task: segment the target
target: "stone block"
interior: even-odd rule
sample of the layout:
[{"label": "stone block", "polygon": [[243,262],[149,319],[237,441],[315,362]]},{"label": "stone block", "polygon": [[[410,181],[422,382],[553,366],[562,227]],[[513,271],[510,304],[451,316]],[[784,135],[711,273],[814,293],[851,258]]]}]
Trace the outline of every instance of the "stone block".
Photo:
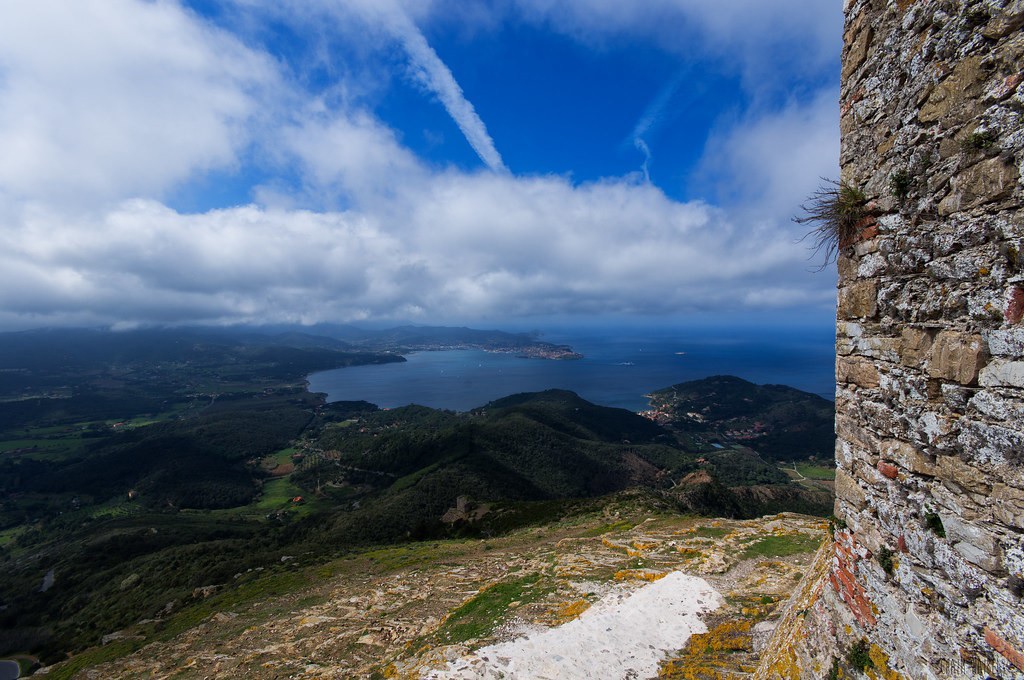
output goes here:
[{"label": "stone block", "polygon": [[837,335],[842,335],[852,339],[858,339],[864,334],[864,328],[862,324],[854,322],[837,322]]},{"label": "stone block", "polygon": [[880,374],[880,384],[879,389],[883,397],[893,403],[906,404],[910,402],[922,402],[930,399],[929,379],[915,372],[900,370],[894,368]]},{"label": "stone block", "polygon": [[910,441],[914,439],[910,422],[904,412],[891,407],[884,403],[862,399],[858,404],[859,410],[867,422],[871,422],[873,430],[877,432],[882,436]]},{"label": "stone block", "polygon": [[981,66],[982,60],[980,56],[973,56],[959,62],[950,74],[930,94],[919,110],[917,119],[924,124],[938,121],[952,112],[957,114],[959,108],[970,107],[970,99],[977,95],[980,90],[979,86],[985,76]]},{"label": "stone block", "polygon": [[862,452],[847,441],[837,437],[835,449],[835,461],[837,466],[847,469],[852,469],[854,465],[854,461],[859,458],[864,459],[871,458],[868,454]]},{"label": "stone block", "polygon": [[840,281],[850,281],[856,278],[858,265],[856,259],[840,254],[837,259],[837,265]]},{"label": "stone block", "polygon": [[1002,563],[998,556],[987,552],[975,545],[967,542],[960,542],[953,545],[953,549],[964,559],[968,562],[990,573],[996,573],[1001,571],[1002,567]]},{"label": "stone block", "polygon": [[936,475],[936,467],[931,458],[909,443],[894,438],[881,442],[880,447],[881,455],[895,462],[903,468],[920,475],[932,476]]},{"label": "stone block", "polygon": [[941,517],[947,540],[964,559],[987,572],[997,572],[1002,568],[1001,550],[998,543],[993,535],[976,522],[968,523],[953,515],[942,515]]},{"label": "stone block", "polygon": [[[1024,539],[1018,538],[1015,546],[1013,541],[1004,546],[1004,562],[1008,572],[1013,576],[1020,581],[1019,587],[1024,588]],[[1024,594],[1020,589],[1018,594]]]},{"label": "stone block", "polygon": [[960,419],[955,416],[948,416],[942,413],[931,411],[920,414],[915,430],[915,434],[920,440],[941,451],[950,451],[956,448],[956,443],[952,438],[958,433],[960,425]]},{"label": "stone block", "polygon": [[987,341],[989,353],[993,356],[1000,357],[1024,358],[1024,328],[1015,328],[1007,330],[993,330],[983,334]]},{"label": "stone block", "polygon": [[987,24],[982,31],[983,36],[992,40],[998,40],[1009,35],[1024,26],[1024,8],[1019,1],[1013,3],[1005,9],[999,11]]},{"label": "stone block", "polygon": [[1024,672],[1024,654],[987,626],[984,629],[984,637],[986,642],[997,652],[1005,658],[1019,670]]},{"label": "stone block", "polygon": [[911,639],[915,641],[923,641],[928,631],[924,624],[914,610],[912,605],[908,603],[903,621],[906,632],[910,635]]},{"label": "stone block", "polygon": [[928,356],[927,369],[929,376],[958,382],[963,385],[977,384],[979,371],[985,364],[988,358],[986,347],[981,335],[963,333],[955,331],[942,331],[937,335]]},{"label": "stone block", "polygon": [[964,413],[967,409],[970,399],[979,391],[975,388],[968,388],[958,385],[950,383],[941,383],[940,388],[940,393],[942,400],[952,410],[958,413]]},{"label": "stone block", "polygon": [[982,415],[998,420],[1024,424],[1024,399],[1011,399],[999,394],[992,390],[980,390],[971,399],[968,406]]},{"label": "stone block", "polygon": [[1002,359],[995,359],[983,368],[979,374],[979,384],[985,387],[1005,387],[1024,388],[1024,361],[1009,361]]},{"label": "stone block", "polygon": [[997,483],[993,487],[990,497],[993,517],[1007,526],[1013,527],[1018,530],[1024,530],[1024,490],[1007,484]]},{"label": "stone block", "polygon": [[836,380],[841,383],[849,383],[865,388],[877,388],[879,384],[879,371],[873,362],[857,357],[839,356],[836,362]]},{"label": "stone block", "polygon": [[860,324],[851,322],[837,322],[836,341],[836,352],[840,355],[847,355],[853,353],[856,349],[858,340],[863,332],[863,330]]},{"label": "stone block", "polygon": [[1008,427],[973,421],[965,421],[958,436],[958,440],[961,449],[971,460],[979,463],[999,466],[1024,459],[1024,432],[1018,426]]},{"label": "stone block", "polygon": [[1018,169],[1014,164],[1004,162],[1001,158],[997,157],[979,162],[952,178],[950,193],[941,200],[937,208],[939,214],[945,216],[961,211],[968,210],[1009,197],[1018,183],[1019,173]]},{"label": "stone block", "polygon": [[876,457],[880,449],[879,448],[879,441],[876,435],[862,426],[854,419],[839,413],[836,414],[836,431],[838,439],[847,441],[859,448],[866,451]]},{"label": "stone block", "polygon": [[992,480],[981,470],[963,461],[957,456],[938,456],[936,462],[937,476],[954,482],[963,488],[976,493],[986,495],[990,493]]},{"label": "stone block", "polygon": [[932,345],[932,334],[927,331],[915,328],[905,327],[901,332],[899,350],[901,361],[905,366],[912,367],[920,366],[925,360]]},{"label": "stone block", "polygon": [[[868,278],[876,276],[885,272],[888,270],[888,263],[885,257],[877,252],[879,248],[879,241],[876,237],[860,242],[854,245],[854,252],[861,258],[858,264],[857,274],[859,278]],[[877,232],[877,226],[872,229]]]},{"label": "stone block", "polygon": [[835,488],[837,497],[842,498],[845,502],[862,511],[866,505],[866,495],[856,480],[845,471],[841,469],[836,469]]},{"label": "stone block", "polygon": [[867,319],[874,318],[877,314],[877,299],[878,293],[877,282],[873,280],[864,280],[839,288],[837,314],[840,319]]},{"label": "stone block", "polygon": [[939,513],[941,517],[945,517],[946,513],[953,514],[966,521],[974,521],[980,517],[979,513],[974,509],[973,504],[968,497],[951,492],[945,485],[939,483],[937,478],[928,490],[933,500],[941,509]]},{"label": "stone block", "polygon": [[862,355],[894,362],[899,361],[899,338],[882,336],[864,337],[858,344],[858,350]]},{"label": "stone block", "polygon": [[842,71],[842,75],[844,79],[849,78],[864,62],[867,56],[873,37],[873,29],[869,26],[858,32],[853,40],[846,43],[849,45],[845,56]]}]

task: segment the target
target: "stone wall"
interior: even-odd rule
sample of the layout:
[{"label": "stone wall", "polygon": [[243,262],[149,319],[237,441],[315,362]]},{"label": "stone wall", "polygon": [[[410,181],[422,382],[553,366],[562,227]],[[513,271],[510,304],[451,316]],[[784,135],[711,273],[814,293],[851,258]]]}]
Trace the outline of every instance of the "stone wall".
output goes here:
[{"label": "stone wall", "polygon": [[837,333],[837,518],[831,570],[812,600],[804,603],[789,667],[776,660],[761,667],[758,677],[826,677],[836,662],[849,674],[855,644],[875,677],[1024,677],[1024,224],[1024,124],[1024,0],[847,0],[841,95],[841,180],[865,195],[858,235],[840,249]]}]

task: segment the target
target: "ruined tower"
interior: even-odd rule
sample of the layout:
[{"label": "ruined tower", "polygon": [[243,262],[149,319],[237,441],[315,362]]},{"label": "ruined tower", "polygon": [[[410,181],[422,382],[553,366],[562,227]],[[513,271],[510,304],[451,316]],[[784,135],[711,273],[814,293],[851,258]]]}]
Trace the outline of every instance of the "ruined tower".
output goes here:
[{"label": "ruined tower", "polygon": [[1024,677],[1024,251],[1024,0],[846,0],[841,99],[841,179],[858,202],[856,234],[840,244],[837,328],[837,467],[834,542],[819,554],[817,577],[805,580],[758,672],[759,677],[825,678],[837,667],[865,669],[884,678]]}]

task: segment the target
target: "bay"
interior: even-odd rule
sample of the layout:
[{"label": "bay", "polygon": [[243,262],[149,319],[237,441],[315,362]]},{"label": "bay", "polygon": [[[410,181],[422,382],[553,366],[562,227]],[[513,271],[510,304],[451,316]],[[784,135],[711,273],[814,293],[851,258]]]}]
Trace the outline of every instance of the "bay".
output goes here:
[{"label": "bay", "polygon": [[784,384],[834,399],[834,330],[729,328],[725,329],[637,329],[625,332],[620,329],[574,330],[544,334],[544,341],[570,345],[585,358],[565,361],[521,358],[510,354],[471,350],[424,351],[407,354],[405,363],[359,366],[316,373],[308,377],[310,391],[327,393],[328,401],[365,400],[387,409],[412,403],[463,412],[511,394],[555,388],[572,390],[593,403],[639,411],[648,407],[647,393],[681,382],[722,374],[735,375],[759,384]]}]

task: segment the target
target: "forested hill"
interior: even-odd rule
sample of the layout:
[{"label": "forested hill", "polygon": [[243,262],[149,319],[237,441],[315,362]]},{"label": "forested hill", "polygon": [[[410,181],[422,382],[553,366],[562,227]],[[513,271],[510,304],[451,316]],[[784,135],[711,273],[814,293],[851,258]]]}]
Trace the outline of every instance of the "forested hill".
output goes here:
[{"label": "forested hill", "polygon": [[[649,421],[625,410],[596,406],[570,392],[554,390],[499,400],[465,415],[414,406],[363,414],[356,423],[328,426],[319,437],[320,462],[295,474],[298,485],[312,490],[318,483],[325,493],[359,504],[358,510],[338,517],[335,530],[347,540],[396,540],[407,536],[445,533],[455,522],[442,518],[450,508],[456,510],[448,516],[475,532],[495,532],[521,522],[526,502],[593,497],[637,486],[667,490],[675,480],[696,468],[696,454],[681,449],[671,435]],[[458,513],[460,496],[477,510]]]},{"label": "forested hill", "polygon": [[834,452],[834,403],[816,395],[783,385],[757,385],[734,376],[713,376],[704,379],[678,384],[652,393],[650,416],[659,423],[679,432],[701,432],[728,442],[738,442],[750,447],[767,459],[778,461],[789,461],[813,458],[830,461]]}]

